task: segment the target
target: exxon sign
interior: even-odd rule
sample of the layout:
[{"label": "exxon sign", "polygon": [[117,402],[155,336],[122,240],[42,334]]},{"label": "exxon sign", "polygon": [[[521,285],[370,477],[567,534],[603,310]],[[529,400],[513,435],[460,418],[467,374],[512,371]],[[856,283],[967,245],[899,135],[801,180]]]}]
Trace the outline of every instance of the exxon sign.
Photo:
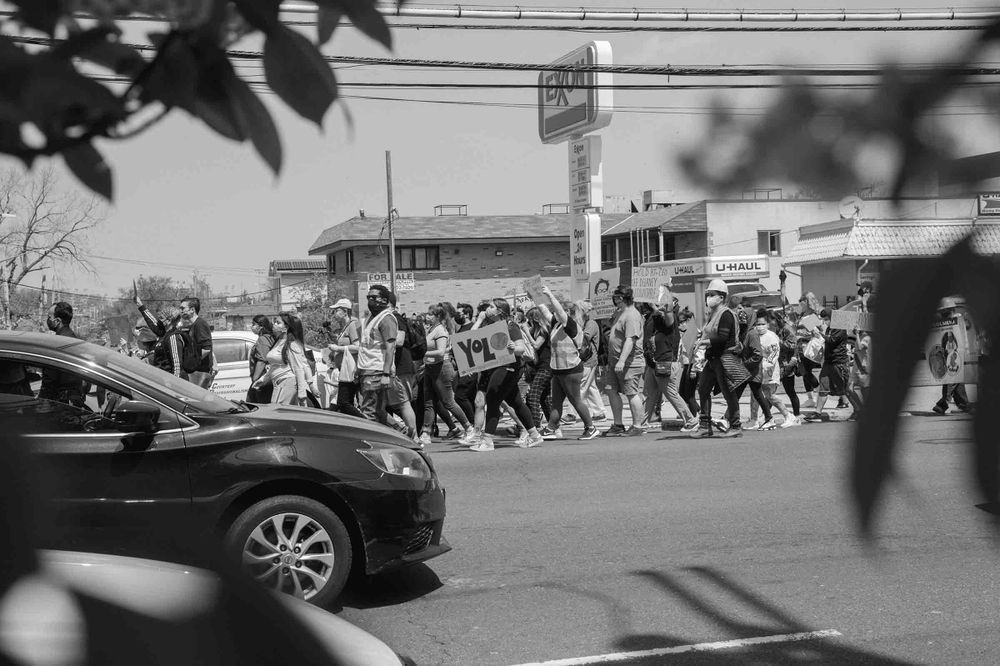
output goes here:
[{"label": "exxon sign", "polygon": [[605,41],[595,41],[575,50],[552,63],[561,69],[544,71],[539,74],[538,85],[539,135],[543,143],[556,143],[606,127],[611,122],[612,106],[612,74],[608,72],[599,73],[592,71],[595,66],[612,64],[612,52],[610,43]]}]

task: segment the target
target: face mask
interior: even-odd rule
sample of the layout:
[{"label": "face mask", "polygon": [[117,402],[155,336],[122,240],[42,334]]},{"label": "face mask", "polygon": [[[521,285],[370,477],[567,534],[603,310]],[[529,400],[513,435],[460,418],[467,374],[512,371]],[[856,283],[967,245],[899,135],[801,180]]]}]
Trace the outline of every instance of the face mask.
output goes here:
[{"label": "face mask", "polygon": [[47,317],[47,325],[50,330],[55,332],[59,330],[61,322],[58,318],[52,317]]},{"label": "face mask", "polygon": [[710,295],[706,297],[706,306],[711,309],[718,307],[722,302],[722,297],[717,295]]}]

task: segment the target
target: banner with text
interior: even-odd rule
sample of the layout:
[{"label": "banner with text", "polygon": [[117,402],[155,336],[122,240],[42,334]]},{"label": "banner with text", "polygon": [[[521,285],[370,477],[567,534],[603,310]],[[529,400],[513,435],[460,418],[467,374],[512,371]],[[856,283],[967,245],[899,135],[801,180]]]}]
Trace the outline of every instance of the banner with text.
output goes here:
[{"label": "banner with text", "polygon": [[611,317],[615,310],[612,300],[613,291],[620,283],[620,267],[590,273],[589,284],[590,301],[593,308],[591,315],[591,319],[606,319]]},{"label": "banner with text", "polygon": [[655,304],[662,303],[671,289],[672,281],[669,268],[665,266],[638,266],[632,268],[632,288],[634,301]]},{"label": "banner with text", "polygon": [[535,304],[531,297],[526,293],[521,293],[513,295],[513,309],[525,312],[532,308]]},{"label": "banner with text", "polygon": [[873,313],[847,310],[833,310],[831,313],[831,328],[836,329],[842,329],[849,332],[856,329],[870,332],[874,330],[874,317]]},{"label": "banner with text", "polygon": [[929,386],[970,382],[965,366],[970,363],[975,363],[976,359],[970,358],[965,316],[959,315],[936,322],[932,326],[928,339],[924,347],[923,360],[918,364],[911,383],[912,386]]},{"label": "banner with text", "polygon": [[535,275],[524,280],[523,285],[523,289],[535,304],[544,304],[549,307],[551,307],[550,299],[542,291],[542,280],[540,275]]},{"label": "banner with text", "polygon": [[515,355],[506,348],[510,339],[506,322],[501,321],[473,330],[457,333],[452,336],[452,353],[457,363],[459,375],[466,375],[506,365],[515,362]]}]

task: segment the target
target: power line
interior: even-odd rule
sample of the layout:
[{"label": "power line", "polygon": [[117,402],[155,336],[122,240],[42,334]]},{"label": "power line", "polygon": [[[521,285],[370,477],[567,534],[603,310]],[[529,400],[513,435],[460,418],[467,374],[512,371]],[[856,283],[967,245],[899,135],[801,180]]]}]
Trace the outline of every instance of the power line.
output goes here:
[{"label": "power line", "polygon": [[183,270],[197,270],[212,271],[217,273],[238,274],[247,274],[260,275],[268,272],[264,269],[237,268],[203,265],[180,264],[160,262],[155,262],[144,259],[140,260],[116,257],[110,257],[98,255],[88,255],[93,259],[144,266],[146,265]]}]

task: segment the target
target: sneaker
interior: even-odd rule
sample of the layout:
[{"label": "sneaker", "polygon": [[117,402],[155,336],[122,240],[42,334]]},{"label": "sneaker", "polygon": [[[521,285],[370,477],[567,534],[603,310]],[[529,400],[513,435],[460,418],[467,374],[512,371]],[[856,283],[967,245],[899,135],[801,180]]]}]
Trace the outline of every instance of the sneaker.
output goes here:
[{"label": "sneaker", "polygon": [[560,428],[553,429],[546,425],[538,430],[539,434],[543,440],[564,439]]},{"label": "sneaker", "polygon": [[444,439],[449,440],[454,440],[459,439],[464,436],[465,430],[461,428],[457,427],[452,429],[446,434]]},{"label": "sneaker", "polygon": [[947,407],[942,407],[938,404],[935,404],[935,405],[932,409],[933,412],[939,415],[944,415],[947,411]]},{"label": "sneaker", "polygon": [[815,408],[815,402],[812,398],[808,398],[801,406],[803,408],[809,409],[810,408]]},{"label": "sneaker", "polygon": [[716,433],[714,437],[727,438],[735,438],[742,437],[743,432],[742,428],[736,427],[738,428],[732,428],[724,432]]},{"label": "sneaker", "polygon": [[782,428],[786,428],[798,426],[802,425],[800,418],[793,415],[786,418],[780,426]]},{"label": "sneaker", "polygon": [[680,432],[687,433],[691,433],[696,431],[699,427],[700,423],[698,419],[694,419],[686,424],[680,429]]},{"label": "sneaker", "polygon": [[838,400],[837,408],[840,409],[845,409],[849,407],[850,406],[846,398],[842,397]]},{"label": "sneaker", "polygon": [[576,438],[579,440],[590,440],[596,438],[600,434],[598,428],[592,425],[591,427],[585,429],[580,437]]},{"label": "sneaker", "polygon": [[713,432],[710,428],[705,427],[701,427],[700,421],[698,427],[688,433],[690,437],[695,438],[707,438],[715,436]]},{"label": "sneaker", "polygon": [[465,445],[470,445],[476,442],[479,436],[474,427],[469,427],[465,432],[465,434],[459,439],[459,443]]},{"label": "sneaker", "polygon": [[423,447],[431,444],[432,442],[430,435],[426,432],[422,432],[419,437],[419,442],[422,448]]},{"label": "sneaker", "polygon": [[533,435],[529,433],[527,438],[526,447],[524,448],[532,448],[537,446],[544,441],[540,434]]},{"label": "sneaker", "polygon": [[529,433],[526,431],[521,431],[521,433],[515,441],[516,445],[521,448],[527,448],[528,446]]},{"label": "sneaker", "polygon": [[712,423],[715,428],[721,432],[726,432],[730,429],[730,425],[726,419],[722,418],[723,419],[716,419],[712,420]]},{"label": "sneaker", "polygon": [[602,437],[619,437],[624,436],[626,430],[623,425],[619,424],[613,424],[609,429],[602,433]]},{"label": "sneaker", "polygon": [[763,431],[776,429],[777,425],[773,418],[771,418],[764,422],[759,426],[758,425],[757,430]]},{"label": "sneaker", "polygon": [[601,422],[606,421],[608,417],[604,414],[603,413],[596,415],[592,415],[592,422]]},{"label": "sneaker", "polygon": [[645,429],[635,425],[633,425],[624,432],[623,436],[627,436],[632,437],[645,435],[646,433]]},{"label": "sneaker", "polygon": [[571,425],[575,423],[577,419],[574,415],[568,414],[561,417],[560,422],[561,425]]},{"label": "sneaker", "polygon": [[492,438],[487,435],[482,435],[476,443],[469,447],[471,451],[480,452],[488,452],[494,450],[494,444]]}]

